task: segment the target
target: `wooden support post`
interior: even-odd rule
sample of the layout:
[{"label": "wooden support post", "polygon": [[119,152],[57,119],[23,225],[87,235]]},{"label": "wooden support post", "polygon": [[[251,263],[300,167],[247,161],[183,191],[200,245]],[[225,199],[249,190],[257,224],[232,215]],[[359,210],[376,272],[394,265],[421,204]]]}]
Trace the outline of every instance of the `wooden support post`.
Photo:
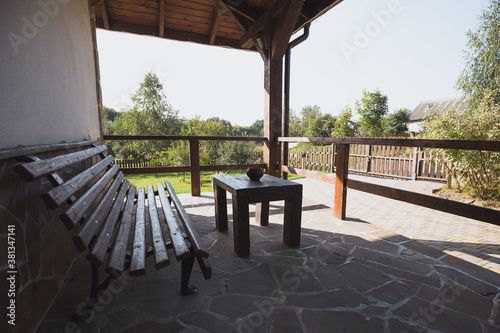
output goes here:
[{"label": "wooden support post", "polygon": [[413,161],[411,171],[413,180],[417,180],[418,176],[419,158],[419,151],[418,147],[414,147],[412,150]]},{"label": "wooden support post", "polygon": [[348,169],[349,153],[349,144],[337,144],[336,174],[335,188],[334,207],[334,215],[337,219],[345,220],[346,214],[347,188]]},{"label": "wooden support post", "polygon": [[367,174],[371,172],[371,168],[372,160],[371,156],[372,154],[372,145],[368,145],[367,160],[366,172]]},{"label": "wooden support post", "polygon": [[190,161],[191,183],[191,192],[192,196],[199,196],[201,192],[201,175],[200,171],[199,152],[199,140],[189,140],[190,156]]},{"label": "wooden support post", "polygon": [[280,177],[281,173],[281,151],[278,139],[281,135],[282,123],[282,60],[276,62],[272,61],[266,61],[265,66],[265,99],[264,122],[264,136],[268,138],[268,141],[264,147],[264,159],[268,167],[268,174],[273,176]]}]

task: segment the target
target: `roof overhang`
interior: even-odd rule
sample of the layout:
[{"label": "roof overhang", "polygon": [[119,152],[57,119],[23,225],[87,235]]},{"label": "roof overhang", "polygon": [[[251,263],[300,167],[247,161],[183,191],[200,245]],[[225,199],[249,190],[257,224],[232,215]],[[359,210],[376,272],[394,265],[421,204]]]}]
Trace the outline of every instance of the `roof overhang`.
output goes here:
[{"label": "roof overhang", "polygon": [[117,31],[143,35],[155,36],[172,40],[187,41],[203,44],[256,51],[255,43],[267,24],[271,24],[295,1],[300,1],[304,2],[297,20],[293,24],[295,33],[341,2],[342,0],[276,0],[272,1],[258,0],[90,0],[94,10],[97,27],[113,31]]}]

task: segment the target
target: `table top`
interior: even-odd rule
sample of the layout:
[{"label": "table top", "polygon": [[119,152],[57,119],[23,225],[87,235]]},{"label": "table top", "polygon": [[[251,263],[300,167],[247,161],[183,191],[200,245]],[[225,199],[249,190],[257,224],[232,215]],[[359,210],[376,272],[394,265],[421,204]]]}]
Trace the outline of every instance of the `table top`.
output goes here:
[{"label": "table top", "polygon": [[225,188],[229,188],[237,191],[242,190],[264,189],[283,188],[293,189],[296,188],[302,188],[302,184],[297,183],[282,179],[274,176],[264,175],[259,181],[255,181],[251,180],[245,175],[229,175],[227,176],[213,176],[214,183]]}]

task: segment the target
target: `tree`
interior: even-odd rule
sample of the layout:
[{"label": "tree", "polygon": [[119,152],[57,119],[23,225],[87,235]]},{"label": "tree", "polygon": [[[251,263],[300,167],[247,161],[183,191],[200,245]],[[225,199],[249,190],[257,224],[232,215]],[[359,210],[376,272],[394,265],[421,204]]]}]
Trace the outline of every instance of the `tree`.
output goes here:
[{"label": "tree", "polygon": [[352,119],[352,111],[351,107],[347,105],[341,112],[337,117],[334,126],[334,130],[331,135],[334,137],[352,137],[356,135],[357,131],[357,124]]},{"label": "tree", "polygon": [[301,125],[302,129],[301,130],[304,135],[308,137],[313,137],[315,130],[315,124],[318,118],[322,116],[321,110],[319,106],[313,105],[315,106],[307,106],[302,108],[301,113]]},{"label": "tree", "polygon": [[409,109],[403,108],[405,109],[400,109],[390,114],[383,118],[383,127],[384,135],[389,136],[403,136],[408,129],[409,116],[411,112]]},{"label": "tree", "polygon": [[[499,90],[485,96],[482,102],[474,112],[463,113],[455,109],[446,110],[442,115],[429,116],[424,119],[422,137],[428,139],[461,140],[500,140],[500,104],[495,101],[495,96],[499,96]],[[460,192],[464,190],[475,196],[484,199],[500,200],[500,153],[489,151],[477,151],[450,149],[433,149],[432,152],[437,156],[435,160],[446,165],[455,182],[457,191]]]},{"label": "tree", "polygon": [[361,100],[356,102],[356,110],[360,117],[360,123],[361,131],[371,136],[380,136],[383,132],[383,118],[388,112],[388,97],[384,95],[378,90],[374,92],[368,92],[367,90],[363,90]]},{"label": "tree", "polygon": [[[158,77],[153,73],[147,73],[143,81],[137,90],[131,97],[133,104],[128,110],[121,112],[119,117],[115,118],[112,127],[113,134],[120,135],[178,135],[181,130],[181,121],[178,116],[178,111],[174,110],[168,103],[161,84]],[[170,144],[168,141],[112,141],[110,144],[111,148],[116,154],[122,158],[158,158],[162,151],[168,148]]]},{"label": "tree", "polygon": [[[467,46],[468,50],[465,51],[465,55],[466,65],[457,82],[457,88],[463,91],[468,98],[468,102],[469,109],[476,109],[482,102],[485,96],[494,91],[498,92],[500,87],[500,45],[499,41],[500,29],[500,0],[492,0],[487,10],[481,15],[478,30],[474,32],[470,31],[467,32],[468,41]],[[500,94],[492,96],[497,103],[500,102]]]},{"label": "tree", "polygon": [[314,118],[311,118],[308,122],[308,128],[306,134],[307,137],[330,137],[334,129],[335,125],[336,118],[331,114],[327,113],[328,114],[320,115]]}]

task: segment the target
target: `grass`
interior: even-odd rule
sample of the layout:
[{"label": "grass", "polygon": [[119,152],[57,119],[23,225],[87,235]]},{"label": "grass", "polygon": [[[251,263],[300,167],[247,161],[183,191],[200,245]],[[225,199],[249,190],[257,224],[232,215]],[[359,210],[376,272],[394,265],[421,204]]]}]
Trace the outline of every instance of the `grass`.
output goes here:
[{"label": "grass", "polygon": [[[147,186],[153,184],[156,190],[156,183],[167,181],[171,183],[177,194],[187,193],[191,193],[191,185],[190,172],[185,173],[153,174],[148,174],[126,175],[126,178],[134,185],[138,188]],[[211,178],[215,172],[201,172],[201,192],[212,192],[213,190],[211,182]],[[226,171],[225,174],[230,175],[234,175],[245,174],[245,170],[239,170],[237,171]],[[289,180],[304,178],[293,174],[289,174]]]}]

